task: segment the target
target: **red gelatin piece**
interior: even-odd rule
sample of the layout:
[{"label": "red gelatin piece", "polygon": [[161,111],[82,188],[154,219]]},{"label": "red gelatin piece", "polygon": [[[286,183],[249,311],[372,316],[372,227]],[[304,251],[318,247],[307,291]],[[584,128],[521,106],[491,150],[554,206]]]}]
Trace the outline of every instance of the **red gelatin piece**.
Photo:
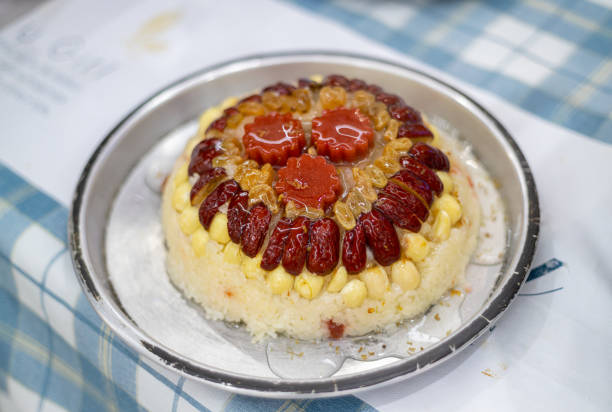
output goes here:
[{"label": "red gelatin piece", "polygon": [[422,123],[422,119],[420,114],[418,111],[407,105],[399,103],[401,104],[396,104],[389,107],[389,112],[392,118],[402,122],[411,123]]},{"label": "red gelatin piece", "polygon": [[227,214],[228,220],[228,232],[231,240],[235,243],[240,243],[243,230],[247,223],[249,218],[248,201],[249,199],[247,191],[240,191],[234,195],[230,201]]},{"label": "red gelatin piece", "polygon": [[389,196],[380,196],[374,205],[374,207],[380,211],[394,223],[398,227],[409,230],[413,232],[418,232],[421,227],[421,222],[415,214],[409,208],[399,201]]},{"label": "red gelatin piece", "polygon": [[286,203],[290,200],[302,206],[320,209],[324,209],[330,204],[334,202],[342,191],[341,183],[336,170],[334,166],[328,162],[321,156],[312,156],[308,154],[303,154],[299,158],[293,157],[288,160],[286,167],[282,168],[278,171],[278,179],[275,185],[275,189],[279,194],[283,194],[282,200]]},{"label": "red gelatin piece", "polygon": [[219,208],[234,196],[236,192],[240,189],[238,183],[233,180],[228,180],[218,185],[206,198],[201,205],[199,209],[199,219],[203,227],[208,230],[213,219]]},{"label": "red gelatin piece", "polygon": [[433,193],[431,189],[424,180],[419,177],[410,171],[410,170],[404,169],[391,176],[391,179],[401,183],[420,197],[425,204],[429,207],[433,201]]},{"label": "red gelatin piece", "polygon": [[341,108],[325,112],[322,116],[312,119],[312,138],[317,150],[318,154],[328,156],[333,162],[351,162],[363,157],[367,154],[370,145],[372,145],[374,140],[374,132],[369,118],[357,109]]},{"label": "red gelatin piece", "polygon": [[289,273],[295,275],[300,275],[306,260],[309,234],[309,229],[310,223],[308,218],[301,216],[299,216],[292,221],[287,238],[282,259],[282,267]]},{"label": "red gelatin piece", "polygon": [[255,257],[262,245],[268,230],[268,228],[271,218],[271,213],[267,207],[262,203],[259,203],[253,206],[249,212],[247,223],[242,232],[240,243],[244,254],[250,257]]},{"label": "red gelatin piece", "polygon": [[200,175],[212,168],[212,159],[223,152],[220,139],[215,138],[211,139],[207,139],[200,142],[195,146],[192,152],[188,169],[188,174],[192,175],[197,172]]},{"label": "red gelatin piece", "polygon": [[415,124],[408,123],[404,123],[399,126],[397,138],[410,138],[415,139],[419,138],[423,139],[430,138],[434,138],[433,134],[424,124],[420,123],[413,123]]},{"label": "red gelatin piece", "polygon": [[332,319],[328,319],[326,323],[329,332],[330,338],[334,339],[338,339],[342,337],[344,335],[344,331],[345,327],[344,324],[339,324],[335,323]]},{"label": "red gelatin piece", "polygon": [[323,83],[325,85],[334,87],[335,86],[346,88],[347,88],[349,84],[349,80],[344,76],[335,74],[333,74],[326,77]]},{"label": "red gelatin piece", "polygon": [[211,182],[216,179],[226,175],[226,170],[220,167],[216,167],[208,170],[201,173],[199,178],[193,186],[190,193],[190,200],[192,205],[199,204],[203,200],[205,187]]},{"label": "red gelatin piece", "polygon": [[266,270],[270,271],[276,268],[280,263],[288,236],[292,221],[287,218],[282,218],[277,224],[271,234],[266,248],[263,254],[260,267]]},{"label": "red gelatin piece", "polygon": [[423,164],[431,169],[444,171],[448,172],[450,169],[450,163],[448,157],[440,150],[424,143],[418,142],[411,147],[409,154],[410,155]]},{"label": "red gelatin piece", "polygon": [[426,182],[429,186],[434,192],[438,196],[442,193],[443,189],[443,183],[434,171],[430,168],[426,166],[411,156],[404,156],[400,158],[400,165],[404,168],[409,170],[416,175]]},{"label": "red gelatin piece", "polygon": [[306,142],[304,132],[300,121],[292,117],[291,114],[278,114],[274,113],[268,115],[256,117],[253,122],[245,126],[245,133],[243,137],[243,142],[247,156],[261,164],[269,163],[273,165],[285,165],[289,157],[298,156],[302,151]]},{"label": "red gelatin piece", "polygon": [[339,244],[340,236],[339,229],[335,221],[329,218],[324,218],[316,221],[311,225],[310,232],[310,249],[307,260],[307,267],[310,272],[322,275],[329,273],[337,264],[339,259]]},{"label": "red gelatin piece", "polygon": [[359,219],[364,228],[367,243],[373,253],[375,260],[384,267],[390,265],[399,259],[400,255],[400,245],[398,237],[394,227],[390,220],[385,217],[378,209],[373,209],[369,212],[361,215]]},{"label": "red gelatin piece", "polygon": [[290,95],[296,88],[293,86],[289,84],[281,82],[279,82],[275,84],[267,87],[262,90],[262,92],[273,92],[279,95]]},{"label": "red gelatin piece", "polygon": [[342,251],[342,261],[344,266],[348,273],[355,274],[361,272],[365,267],[367,261],[365,232],[362,226],[358,221],[356,225],[352,230],[346,232],[343,240]]},{"label": "red gelatin piece", "polygon": [[379,194],[379,197],[391,197],[396,199],[407,207],[423,222],[426,220],[429,214],[429,209],[421,199],[408,188],[404,189],[398,184],[390,181]]}]

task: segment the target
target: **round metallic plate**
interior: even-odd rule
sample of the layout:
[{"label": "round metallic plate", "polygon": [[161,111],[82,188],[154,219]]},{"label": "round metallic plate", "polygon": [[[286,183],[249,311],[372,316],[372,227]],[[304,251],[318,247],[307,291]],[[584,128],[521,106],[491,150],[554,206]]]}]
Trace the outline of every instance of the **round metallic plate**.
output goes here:
[{"label": "round metallic plate", "polygon": [[[533,257],[539,228],[539,205],[534,180],[525,159],[514,140],[498,121],[475,101],[453,87],[423,72],[393,63],[363,56],[317,52],[291,53],[255,56],[220,64],[195,73],[172,84],[152,96],[125,117],[98,146],[85,167],[76,188],[69,223],[70,243],[75,270],[85,293],[96,311],[115,333],[140,354],[185,376],[237,392],[257,396],[282,397],[309,397],[342,395],[404,379],[441,363],[466,347],[489,328],[509,306],[525,280]],[[374,362],[351,371],[322,378],[290,379],[247,373],[204,363],[168,347],[147,333],[134,322],[115,293],[107,259],[106,235],[115,201],[132,172],[159,142],[161,138],[188,127],[204,108],[215,105],[228,96],[244,94],[280,80],[290,81],[313,74],[325,74],[338,73],[367,80],[401,96],[425,113],[446,120],[470,146],[499,186],[506,210],[509,235],[505,257],[483,303],[452,334],[422,351],[406,358],[388,358],[383,362]],[[157,241],[163,243],[160,231]]]}]

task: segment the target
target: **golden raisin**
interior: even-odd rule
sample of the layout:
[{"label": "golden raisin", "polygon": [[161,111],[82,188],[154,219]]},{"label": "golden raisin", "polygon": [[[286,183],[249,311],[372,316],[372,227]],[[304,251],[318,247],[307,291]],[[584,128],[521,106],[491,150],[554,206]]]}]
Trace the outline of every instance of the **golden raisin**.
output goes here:
[{"label": "golden raisin", "polygon": [[286,113],[294,111],[297,103],[295,98],[293,96],[285,95],[281,95],[279,96],[280,106],[280,113]]},{"label": "golden raisin", "polygon": [[291,93],[295,99],[295,110],[302,112],[306,112],[310,110],[311,104],[311,98],[310,91],[306,89],[300,88],[301,89],[296,89]]},{"label": "golden raisin", "polygon": [[262,101],[265,107],[269,109],[269,110],[278,111],[281,107],[281,103],[280,96],[273,92],[264,92],[262,95]]},{"label": "golden raisin", "polygon": [[325,86],[320,90],[320,94],[319,96],[322,107],[325,110],[329,110],[334,109],[340,107],[344,105],[346,101],[346,91],[341,87],[337,86],[333,87]]},{"label": "golden raisin", "polygon": [[396,156],[408,152],[412,146],[412,142],[410,138],[400,138],[394,140],[390,142],[386,145],[385,150],[388,150],[394,152]]},{"label": "golden raisin", "polygon": [[375,165],[384,172],[387,177],[399,171],[400,167],[398,160],[395,158],[386,156],[382,156],[377,159],[374,162]]},{"label": "golden raisin", "polygon": [[366,173],[369,175],[372,185],[378,188],[382,188],[386,186],[387,182],[387,179],[383,171],[374,165],[368,165],[365,169]]},{"label": "golden raisin", "polygon": [[227,127],[231,128],[235,128],[239,125],[243,118],[242,114],[238,112],[231,115],[227,118]]},{"label": "golden raisin", "polygon": [[255,161],[250,159],[241,163],[236,169],[234,176],[234,180],[238,181],[239,182],[242,178],[249,170],[256,169],[258,168],[258,163]]},{"label": "golden raisin", "polygon": [[270,185],[266,184],[258,184],[249,189],[249,204],[252,205],[262,202],[265,204],[272,213],[277,213],[279,210],[276,194],[274,190]]},{"label": "golden raisin", "polygon": [[385,106],[377,111],[373,117],[373,122],[374,128],[378,131],[383,129],[388,123],[390,119],[390,116]]},{"label": "golden raisin", "polygon": [[217,156],[216,157],[212,159],[212,166],[215,167],[223,167],[223,168],[240,163],[242,159],[240,156],[225,154]]},{"label": "golden raisin", "polygon": [[238,170],[233,179],[237,180],[243,190],[250,190],[254,187],[261,184],[271,185],[274,177],[274,170],[270,164],[265,164],[262,169],[250,168],[242,171],[241,165]]},{"label": "golden raisin", "polygon": [[377,194],[375,190],[373,188],[371,184],[357,184],[354,189],[360,193],[361,193],[364,198],[368,201],[370,202],[374,202],[377,198]]},{"label": "golden raisin", "polygon": [[369,212],[371,209],[371,205],[360,192],[354,190],[348,193],[346,200],[346,203],[349,209],[357,219],[362,212],[365,213]]},{"label": "golden raisin", "polygon": [[359,109],[362,113],[367,115],[370,111],[370,107],[374,104],[376,98],[372,94],[363,90],[357,90],[353,95],[353,106]]},{"label": "golden raisin", "polygon": [[260,116],[266,114],[266,110],[265,106],[261,103],[254,101],[246,101],[238,104],[238,109],[243,115],[248,116]]},{"label": "golden raisin", "polygon": [[398,132],[400,124],[400,122],[395,119],[390,119],[388,123],[387,129],[385,130],[384,135],[384,139],[387,141],[391,141],[395,139],[396,139]]},{"label": "golden raisin", "polygon": [[340,225],[346,230],[350,230],[354,228],[356,224],[355,218],[347,204],[341,201],[337,201],[334,205],[334,210],[335,216]]},{"label": "golden raisin", "polygon": [[241,151],[241,144],[239,139],[237,138],[224,138],[222,141],[221,146],[225,153],[231,155],[240,155]]},{"label": "golden raisin", "polygon": [[292,201],[288,201],[285,207],[285,213],[287,217],[292,219],[298,216],[305,216],[314,219],[318,218],[323,217],[325,213],[322,209],[315,208],[305,207],[296,203]]}]

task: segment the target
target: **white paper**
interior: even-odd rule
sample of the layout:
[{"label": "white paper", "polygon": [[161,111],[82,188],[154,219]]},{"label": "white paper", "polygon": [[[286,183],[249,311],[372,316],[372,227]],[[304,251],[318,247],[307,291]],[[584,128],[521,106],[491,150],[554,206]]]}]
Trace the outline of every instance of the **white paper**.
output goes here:
[{"label": "white paper", "polygon": [[[557,257],[566,266],[524,286],[523,293],[534,293],[563,287],[559,291],[544,295],[519,297],[487,338],[438,368],[404,382],[358,394],[363,399],[381,410],[508,410],[607,410],[612,403],[609,372],[612,361],[612,295],[610,247],[612,243],[612,220],[609,213],[612,202],[612,147],[536,118],[482,90],[470,86],[364,38],[336,24],[286,4],[270,1],[248,2],[181,1],[83,2],[69,0],[52,2],[0,32],[0,111],[4,128],[0,142],[0,159],[67,206],[82,166],[99,141],[129,109],[166,84],[190,72],[227,59],[262,52],[295,49],[334,49],[368,54],[419,67],[454,84],[478,100],[505,125],[523,150],[536,177],[542,213],[542,225],[535,265]],[[154,30],[146,26],[154,19],[162,29]]]}]

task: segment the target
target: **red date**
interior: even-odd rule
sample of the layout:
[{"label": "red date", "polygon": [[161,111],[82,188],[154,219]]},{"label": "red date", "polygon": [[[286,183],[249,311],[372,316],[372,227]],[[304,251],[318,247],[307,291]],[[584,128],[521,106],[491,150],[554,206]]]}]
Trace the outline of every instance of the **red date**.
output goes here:
[{"label": "red date", "polygon": [[415,214],[406,206],[399,201],[387,195],[380,195],[374,206],[377,209],[390,219],[392,220],[394,224],[401,228],[409,230],[413,232],[418,232],[421,227],[421,222]]},{"label": "red date", "polygon": [[434,171],[417,160],[411,156],[404,156],[400,158],[400,165],[405,169],[409,170],[427,183],[429,187],[433,190],[435,194],[439,196],[443,190],[443,184],[442,182]]},{"label": "red date", "polygon": [[231,240],[235,243],[240,243],[243,230],[247,223],[249,218],[248,201],[248,192],[244,191],[239,191],[234,195],[230,201],[227,214],[228,220],[228,232]]},{"label": "red date", "polygon": [[450,169],[450,163],[448,157],[440,150],[424,143],[419,142],[413,145],[408,153],[417,160],[429,168],[448,172]]},{"label": "red date", "polygon": [[311,225],[310,232],[310,249],[307,260],[307,267],[310,272],[322,275],[329,273],[337,264],[339,259],[339,241],[340,236],[339,229],[335,221],[329,218],[324,218],[316,221]]},{"label": "red date", "polygon": [[266,248],[263,254],[260,267],[266,270],[270,271],[276,268],[280,263],[283,253],[291,224],[291,220],[287,218],[282,218],[277,224],[271,234]]},{"label": "red date", "polygon": [[366,241],[364,229],[359,220],[354,228],[346,232],[343,240],[342,251],[342,262],[348,273],[355,274],[361,272],[365,267],[367,259],[366,250]]},{"label": "red date", "polygon": [[400,182],[420,197],[429,208],[433,201],[433,194],[431,189],[427,183],[409,170],[404,169],[391,176],[391,180]]},{"label": "red date", "polygon": [[197,172],[200,175],[212,168],[212,159],[223,152],[220,139],[214,138],[212,139],[207,139],[202,141],[195,146],[192,152],[190,162],[188,169],[188,173],[190,176]]},{"label": "red date", "polygon": [[398,200],[407,207],[423,222],[427,219],[429,212],[428,208],[419,197],[409,190],[405,190],[399,185],[391,181],[385,187],[379,194],[379,197],[384,196],[392,197]]},{"label": "red date", "polygon": [[204,199],[205,191],[206,186],[213,181],[217,179],[226,175],[226,171],[222,168],[219,167],[215,168],[209,169],[201,174],[199,178],[193,186],[190,193],[190,200],[192,205],[194,206],[200,203]]},{"label": "red date", "polygon": [[383,266],[389,266],[400,258],[400,245],[398,237],[394,227],[390,220],[385,217],[378,209],[373,209],[369,212],[361,215],[359,220],[363,226],[366,238],[366,242],[371,249],[376,261]]},{"label": "red date", "polygon": [[282,258],[282,265],[287,272],[294,275],[300,275],[306,260],[309,234],[309,229],[310,223],[308,218],[301,216],[299,216],[292,221]]},{"label": "red date", "polygon": [[202,203],[199,209],[199,219],[203,227],[208,230],[213,219],[219,208],[234,196],[235,193],[239,190],[239,186],[237,182],[233,180],[228,180],[218,185],[206,198]]},{"label": "red date", "polygon": [[241,235],[241,246],[244,254],[249,257],[255,257],[262,245],[268,230],[268,228],[271,218],[271,214],[268,208],[263,203],[259,203],[253,206],[249,212],[247,223],[244,228]]}]

